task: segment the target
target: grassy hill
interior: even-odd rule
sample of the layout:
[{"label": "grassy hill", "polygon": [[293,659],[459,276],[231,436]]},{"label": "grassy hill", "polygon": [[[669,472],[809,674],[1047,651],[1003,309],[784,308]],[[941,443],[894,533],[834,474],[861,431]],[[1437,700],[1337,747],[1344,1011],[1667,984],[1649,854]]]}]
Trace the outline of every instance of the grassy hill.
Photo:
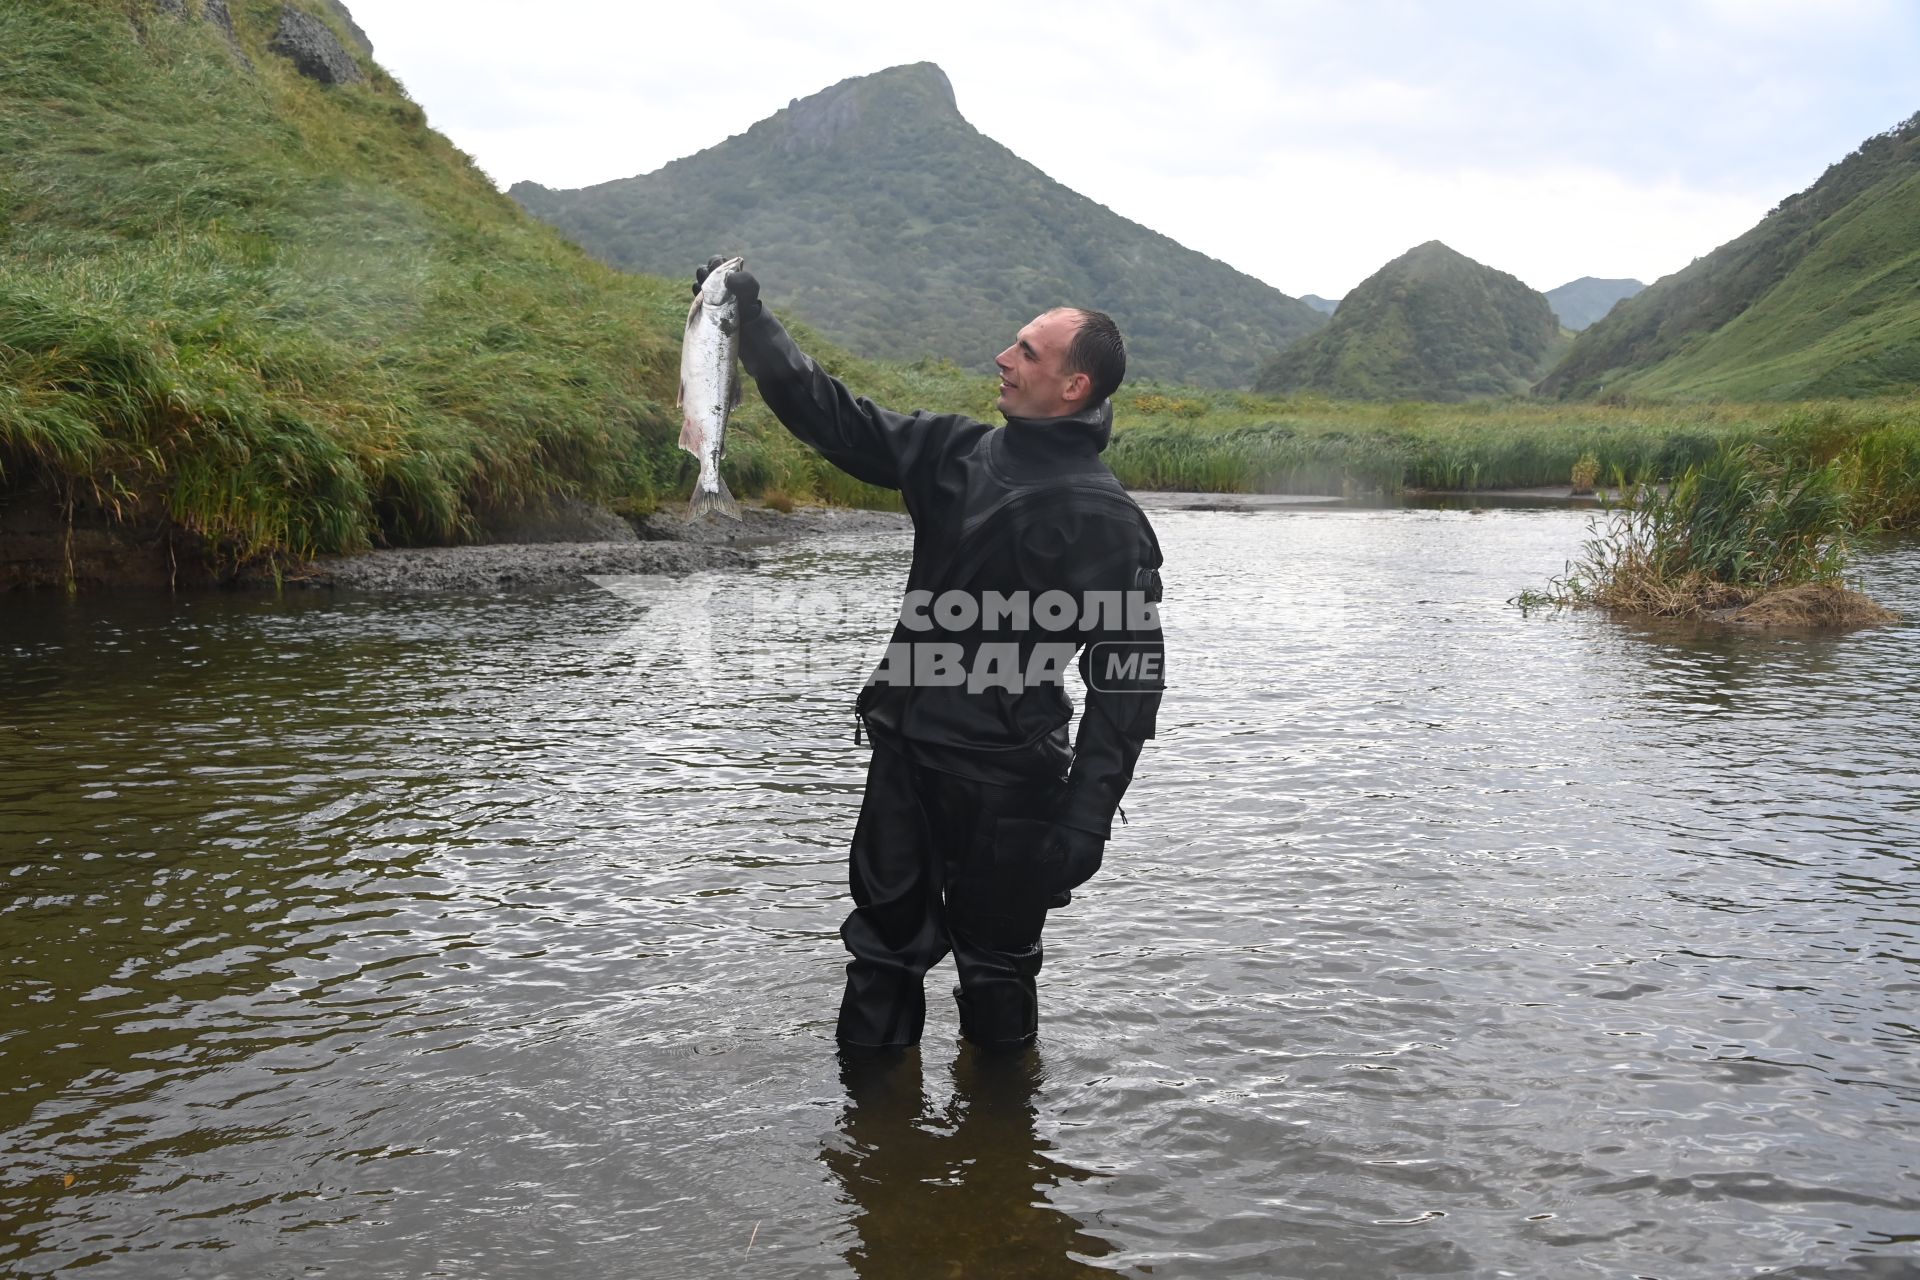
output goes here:
[{"label": "grassy hill", "polygon": [[921,62],[842,82],[760,121],[747,132],[648,174],[569,192],[521,182],[509,193],[597,256],[625,269],[676,275],[720,249],[745,253],[775,309],[802,317],[864,356],[889,359],[945,358],[983,371],[1027,318],[1065,302],[1112,312],[1128,339],[1131,371],[1140,377],[1244,387],[1262,357],[1326,323],[1312,308],[1070,191],[967,124],[939,67]]},{"label": "grassy hill", "polygon": [[262,550],[331,551],[387,543],[472,537],[493,514],[557,494],[646,495],[678,474],[670,447],[683,285],[619,278],[508,202],[364,53],[327,2],[303,10],[338,33],[362,83],[322,85],[270,49],[282,6],[257,0],[221,5],[40,0],[0,8],[0,271],[0,509],[49,492],[69,511],[171,529],[203,551],[236,559]]},{"label": "grassy hill", "polygon": [[1509,275],[1480,264],[1433,240],[1395,259],[1346,295],[1324,330],[1274,355],[1260,370],[1255,390],[1279,395],[1303,391],[1359,400],[1412,399],[1450,402],[1523,393],[1562,349],[1561,329],[1544,297]]},{"label": "grassy hill", "polygon": [[1545,296],[1561,324],[1570,330],[1577,332],[1585,329],[1606,315],[1617,302],[1642,292],[1647,286],[1635,279],[1610,279],[1583,277],[1545,292]]},{"label": "grassy hill", "polygon": [[1542,393],[1568,398],[1614,395],[1655,398],[1792,398],[1870,395],[1920,386],[1920,191],[1920,114],[1864,143],[1805,191],[1786,199],[1753,229],[1620,305],[1580,336],[1561,364],[1540,385]]}]

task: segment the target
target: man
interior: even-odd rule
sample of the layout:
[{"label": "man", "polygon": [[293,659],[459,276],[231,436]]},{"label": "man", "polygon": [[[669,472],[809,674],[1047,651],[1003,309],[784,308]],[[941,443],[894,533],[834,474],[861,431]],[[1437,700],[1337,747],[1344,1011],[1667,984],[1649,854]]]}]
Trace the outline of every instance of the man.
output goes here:
[{"label": "man", "polygon": [[[853,909],[840,932],[851,956],[836,1035],[848,1051],[879,1051],[917,1044],[924,1019],[923,975],[950,949],[955,957],[962,1034],[988,1050],[1031,1045],[1037,1030],[1036,985],[1045,915],[1099,868],[1110,827],[1145,739],[1152,736],[1161,693],[1159,547],[1146,518],[1099,458],[1111,434],[1111,396],[1126,370],[1122,335],[1103,313],[1063,308],[1036,317],[997,358],[1003,430],[956,414],[895,413],[856,397],[802,353],[759,300],[757,280],[737,271],[727,285],[741,302],[740,355],[770,408],[789,431],[856,479],[900,491],[916,532],[907,593],[888,653],[855,706],[874,749],[850,855]],[[1076,653],[1089,693],[1072,749],[1064,672]]]}]

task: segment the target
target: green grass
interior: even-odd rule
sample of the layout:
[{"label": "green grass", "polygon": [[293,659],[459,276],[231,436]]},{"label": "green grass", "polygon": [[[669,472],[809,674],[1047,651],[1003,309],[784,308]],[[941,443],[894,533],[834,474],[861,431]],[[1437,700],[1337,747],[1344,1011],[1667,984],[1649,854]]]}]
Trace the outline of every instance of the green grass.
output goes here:
[{"label": "green grass", "polygon": [[1131,487],[1200,491],[1394,495],[1410,489],[1505,489],[1569,485],[1576,471],[1640,482],[1667,481],[1731,448],[1762,444],[1770,453],[1835,466],[1836,485],[1847,498],[1848,521],[1859,531],[1920,528],[1920,395],[1801,403],[1587,404],[1513,400],[1457,404],[1403,403],[1388,405],[1148,386],[1125,387],[1117,398],[1116,436],[1106,455],[1117,475]]},{"label": "green grass", "polygon": [[367,88],[326,89],[303,79],[258,44],[278,7],[254,2],[235,8],[257,75],[240,68],[212,28],[145,13],[139,42],[117,5],[55,3],[0,7],[0,148],[10,159],[0,198],[0,486],[78,492],[123,515],[169,520],[234,560],[267,551],[312,552],[469,537],[493,514],[562,494],[648,499],[677,480],[671,407],[681,296],[669,282],[626,278],[598,266],[511,206],[377,68]]},{"label": "green grass", "polygon": [[[1908,493],[1920,505],[1920,452],[1900,454],[1896,442],[1920,438],[1920,397],[1805,404],[1571,404],[1526,400],[1479,401],[1462,404],[1349,402],[1305,395],[1288,398],[1138,381],[1122,388],[1115,398],[1116,429],[1105,459],[1129,488],[1197,491],[1394,495],[1410,489],[1507,488],[1566,485],[1584,459],[1602,476],[1666,478],[1713,456],[1722,445],[1758,442],[1820,422],[1833,451],[1871,443],[1881,461],[1875,474],[1890,494]],[[993,421],[994,381],[942,361],[903,365],[861,360],[813,343],[801,328],[803,339],[858,393],[894,408],[959,411]],[[798,493],[820,492],[812,476],[835,474],[790,438],[752,401],[735,421],[746,428],[729,448],[753,451],[761,459],[753,473]],[[852,496],[861,503],[877,499],[869,490]]]},{"label": "green grass", "polygon": [[[1527,591],[1516,599],[1523,607],[1596,605],[1617,611],[1662,616],[1699,616],[1792,588],[1826,587],[1831,597],[1811,607],[1832,622],[1884,621],[1887,615],[1842,588],[1853,547],[1865,535],[1920,527],[1920,402],[1908,399],[1789,406],[1752,439],[1728,438],[1707,459],[1678,470],[1666,484],[1650,472],[1632,480],[1616,472],[1620,498],[1607,504],[1604,522],[1563,576],[1543,591]],[[1789,615],[1805,605],[1783,605]]]},{"label": "green grass", "polygon": [[1912,233],[1920,214],[1920,115],[1862,143],[1805,191],[1786,199],[1755,227],[1625,302],[1582,334],[1541,388],[1556,396],[1622,395],[1671,399],[1799,400],[1881,395],[1920,388],[1920,242]]},{"label": "green grass", "polygon": [[1212,393],[1149,387],[1125,388],[1117,399],[1117,436],[1107,455],[1117,474],[1132,487],[1215,491],[1397,494],[1409,489],[1497,489],[1569,484],[1576,465],[1589,456],[1602,474],[1667,476],[1710,456],[1723,442],[1759,439],[1796,410],[1786,405],[1571,405],[1519,400],[1482,401],[1463,404],[1342,402],[1310,396],[1271,398],[1243,393]]},{"label": "green grass", "polygon": [[1517,601],[1524,607],[1594,605],[1618,612],[1667,617],[1695,617],[1753,601],[1786,587],[1842,586],[1854,531],[1836,462],[1817,463],[1783,440],[1772,444],[1726,445],[1704,462],[1686,468],[1669,484],[1643,483],[1627,486],[1579,557],[1545,592],[1525,592]]},{"label": "green grass", "polygon": [[1775,450],[1811,464],[1833,467],[1837,487],[1846,496],[1848,520],[1854,530],[1866,533],[1902,531],[1920,528],[1920,397],[1902,400],[1850,401],[1792,407],[1777,425]]}]

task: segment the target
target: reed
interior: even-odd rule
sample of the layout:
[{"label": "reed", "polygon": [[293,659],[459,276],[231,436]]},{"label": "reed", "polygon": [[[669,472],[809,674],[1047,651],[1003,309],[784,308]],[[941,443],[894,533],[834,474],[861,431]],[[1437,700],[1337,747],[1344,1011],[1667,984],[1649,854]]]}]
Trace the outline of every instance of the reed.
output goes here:
[{"label": "reed", "polygon": [[1116,434],[1107,459],[1124,482],[1137,488],[1235,492],[1394,493],[1417,489],[1586,488],[1607,475],[1633,484],[1668,481],[1720,458],[1788,460],[1834,466],[1833,487],[1843,496],[1847,522],[1858,532],[1920,528],[1920,398],[1910,395],[1855,401],[1755,404],[1548,404],[1516,399],[1464,405],[1342,403],[1307,397],[1284,399],[1186,389],[1177,399],[1169,389],[1150,386],[1117,396]]},{"label": "reed", "polygon": [[[1453,404],[1336,402],[1313,397],[1270,398],[1242,393],[1148,387],[1123,391],[1116,401],[1116,436],[1108,458],[1122,481],[1137,487],[1191,490],[1394,494],[1410,489],[1507,489],[1567,484],[1576,466],[1586,459],[1603,474],[1669,475],[1711,455],[1723,443],[1758,439],[1789,411],[1787,406],[1551,405],[1522,400]],[[1204,399],[1208,411],[1197,414],[1192,406]]]},{"label": "reed", "polygon": [[1793,406],[1778,425],[1773,444],[1778,450],[1835,467],[1837,485],[1847,496],[1849,521],[1856,530],[1872,533],[1920,528],[1920,399],[1889,401],[1831,402]]},{"label": "reed", "polygon": [[1787,588],[1841,588],[1854,534],[1848,496],[1840,486],[1840,467],[1778,445],[1741,444],[1724,447],[1706,461],[1683,470],[1670,484],[1619,482],[1624,496],[1605,505],[1603,518],[1577,560],[1544,592],[1527,592],[1517,599],[1522,606],[1596,606],[1617,612],[1666,617],[1699,617],[1749,604]]}]

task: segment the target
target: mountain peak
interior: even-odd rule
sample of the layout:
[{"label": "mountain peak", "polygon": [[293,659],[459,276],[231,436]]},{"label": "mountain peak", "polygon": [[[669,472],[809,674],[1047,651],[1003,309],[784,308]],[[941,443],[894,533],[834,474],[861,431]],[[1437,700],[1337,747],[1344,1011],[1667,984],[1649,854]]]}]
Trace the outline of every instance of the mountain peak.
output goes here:
[{"label": "mountain peak", "polygon": [[791,100],[787,108],[773,116],[768,123],[786,131],[781,145],[789,154],[825,148],[866,119],[889,120],[911,115],[961,118],[951,82],[937,63],[923,62],[897,66],[864,76],[848,78],[807,97]]},{"label": "mountain peak", "polygon": [[1256,390],[1282,394],[1307,390],[1344,398],[1458,401],[1524,392],[1558,350],[1559,326],[1545,298],[1510,275],[1479,263],[1434,239],[1395,258],[1348,293],[1325,328],[1268,359],[1255,382]]},{"label": "mountain peak", "polygon": [[957,109],[952,85],[940,67],[925,61],[848,79],[793,103],[732,137],[645,174],[571,192],[516,185],[512,193],[529,210],[614,266],[675,275],[719,248],[746,254],[776,312],[801,318],[864,357],[905,360],[942,356],[988,372],[991,357],[1027,319],[1066,302],[1112,314],[1127,336],[1130,373],[1137,377],[1243,387],[1263,355],[1326,323],[1321,314],[1263,283],[1158,234],[1063,186],[969,124]]},{"label": "mountain peak", "polygon": [[1601,278],[1585,276],[1544,292],[1556,315],[1565,327],[1576,332],[1583,330],[1602,318],[1619,301],[1634,296],[1645,289],[1646,285],[1636,279]]},{"label": "mountain peak", "polygon": [[1416,246],[1388,264],[1386,269],[1397,268],[1407,269],[1460,268],[1478,268],[1482,265],[1435,238]]}]

